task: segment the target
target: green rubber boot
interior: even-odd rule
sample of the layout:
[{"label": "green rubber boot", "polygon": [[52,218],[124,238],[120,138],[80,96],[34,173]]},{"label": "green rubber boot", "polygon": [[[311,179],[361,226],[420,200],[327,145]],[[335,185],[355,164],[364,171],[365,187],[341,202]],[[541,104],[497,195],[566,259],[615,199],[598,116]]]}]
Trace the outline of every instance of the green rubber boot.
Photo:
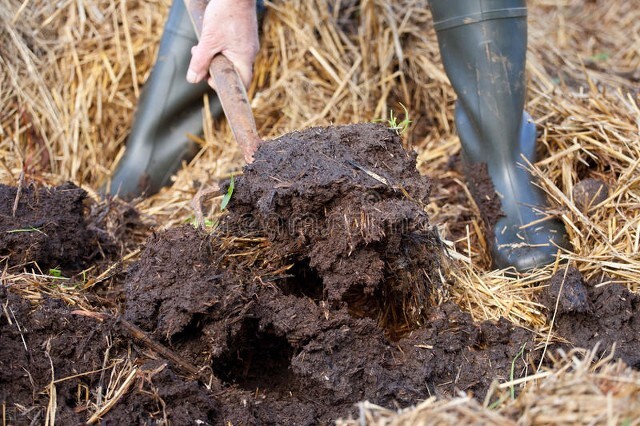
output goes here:
[{"label": "green rubber boot", "polygon": [[536,129],[529,116],[524,112],[525,92],[525,62],[527,43],[527,12],[525,0],[468,0],[462,1],[430,0],[442,59],[446,72],[458,97],[456,108],[456,126],[461,141],[464,167],[469,186],[489,228],[487,237],[494,265],[498,268],[514,267],[519,273],[546,265],[554,261],[559,247],[568,246],[564,225],[556,219],[546,219],[542,212],[546,204],[544,194],[533,182],[533,177],[523,167],[523,156],[533,163],[535,159]]},{"label": "green rubber boot", "polygon": [[215,94],[205,82],[195,85],[188,83],[185,79],[191,55],[190,49],[197,44],[197,39],[184,4],[183,0],[174,0],[161,39],[158,56],[153,69],[142,91],[131,131],[129,135],[125,153],[111,179],[108,193],[128,199],[143,195],[152,195],[169,183],[171,176],[177,172],[184,160],[189,161],[197,152],[197,145],[186,137],[189,133],[199,135],[203,130],[203,96],[209,92],[209,102],[212,116],[217,117],[223,114],[220,103]]}]

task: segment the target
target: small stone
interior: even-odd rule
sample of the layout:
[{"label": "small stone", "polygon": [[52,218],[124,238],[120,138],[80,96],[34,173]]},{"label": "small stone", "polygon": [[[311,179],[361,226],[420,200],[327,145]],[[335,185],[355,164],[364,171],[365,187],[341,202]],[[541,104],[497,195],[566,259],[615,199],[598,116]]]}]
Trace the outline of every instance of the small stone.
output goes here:
[{"label": "small stone", "polygon": [[560,270],[549,280],[547,289],[543,294],[543,298],[542,302],[547,306],[550,314],[553,313],[557,305],[558,314],[569,314],[586,313],[590,311],[590,307],[587,289],[580,271],[574,267],[568,267],[567,270]]},{"label": "small stone", "polygon": [[586,214],[595,206],[606,200],[609,195],[609,187],[603,180],[596,178],[588,178],[579,182],[574,186],[572,194],[574,203],[581,212]]}]

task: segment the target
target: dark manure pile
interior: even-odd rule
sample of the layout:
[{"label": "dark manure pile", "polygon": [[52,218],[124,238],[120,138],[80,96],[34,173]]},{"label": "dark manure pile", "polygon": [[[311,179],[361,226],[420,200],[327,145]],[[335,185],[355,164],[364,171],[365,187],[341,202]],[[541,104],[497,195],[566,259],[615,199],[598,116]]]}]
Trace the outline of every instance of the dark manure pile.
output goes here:
[{"label": "dark manure pile", "polygon": [[289,134],[267,144],[258,152],[255,162],[247,167],[236,185],[227,226],[247,226],[268,237],[274,255],[283,257],[293,265],[289,270],[290,279],[277,284],[285,293],[308,295],[335,308],[346,305],[352,313],[372,317],[387,325],[397,326],[404,322],[410,329],[422,324],[426,308],[434,303],[441,286],[442,266],[442,248],[437,235],[424,210],[431,187],[430,180],[417,172],[415,165],[415,153],[404,150],[396,133],[381,125],[363,124],[329,128],[316,128]]},{"label": "dark manure pile", "polygon": [[[535,334],[505,320],[477,322],[447,297],[447,255],[425,211],[431,182],[415,170],[415,154],[405,151],[397,134],[381,125],[363,124],[297,131],[262,145],[254,162],[222,192],[232,193],[229,209],[212,232],[186,225],[152,233],[136,262],[105,284],[87,284],[71,290],[82,274],[51,284],[38,298],[8,278],[0,288],[0,400],[8,423],[41,423],[53,417],[64,423],[142,424],[156,422],[218,424],[328,424],[338,418],[357,418],[356,402],[367,400],[384,407],[405,407],[435,396],[448,399],[466,391],[480,400],[498,401],[491,383],[515,380],[535,372],[543,351],[534,351]],[[6,271],[59,268],[63,275],[111,259],[128,244],[125,235],[140,233],[138,214],[126,204],[91,202],[80,188],[67,184],[56,188],[0,187],[3,262]],[[576,269],[560,269],[540,298],[561,337],[583,347],[599,339],[601,357],[618,343],[618,356],[637,367],[638,298],[622,287],[585,282]],[[571,350],[571,344],[558,343],[554,347]]]},{"label": "dark manure pile", "polygon": [[[210,420],[214,423],[251,424],[316,424],[355,414],[354,402],[368,400],[387,406],[405,406],[435,395],[453,395],[458,391],[469,391],[483,398],[495,377],[508,378],[517,353],[532,347],[533,334],[504,322],[476,324],[453,303],[437,304],[444,291],[443,248],[425,212],[431,183],[415,170],[415,154],[404,151],[399,136],[381,125],[366,124],[329,128],[317,128],[292,133],[262,145],[254,160],[235,181],[229,212],[212,235],[187,225],[154,235],[127,279],[126,318],[177,352],[191,363],[210,368],[217,407]],[[516,360],[515,376],[525,371],[524,358]]]},{"label": "dark manure pile", "polygon": [[[447,296],[447,255],[425,211],[431,182],[415,170],[415,155],[403,149],[399,136],[381,125],[365,124],[297,131],[264,144],[234,184],[228,211],[212,231],[184,225],[153,233],[128,272],[114,275],[108,284],[86,284],[74,289],[82,275],[51,282],[38,297],[8,277],[0,288],[0,398],[9,423],[41,423],[54,416],[62,423],[132,424],[160,422],[218,424],[328,424],[338,418],[357,418],[356,402],[367,400],[384,407],[405,407],[435,396],[446,399],[467,391],[479,400],[498,401],[492,382],[516,380],[536,371],[543,350],[534,351],[535,334],[505,320],[476,322]],[[109,201],[96,205],[81,189],[69,184],[54,188],[0,187],[4,269],[8,271],[59,268],[63,275],[111,259],[129,243],[124,236],[140,231],[138,215],[130,206]],[[560,269],[540,298],[560,335],[580,347],[600,341],[599,356],[605,356],[616,342],[618,357],[637,367],[638,298],[619,286],[585,282],[576,269]],[[554,343],[552,348],[572,349],[568,343]]]}]

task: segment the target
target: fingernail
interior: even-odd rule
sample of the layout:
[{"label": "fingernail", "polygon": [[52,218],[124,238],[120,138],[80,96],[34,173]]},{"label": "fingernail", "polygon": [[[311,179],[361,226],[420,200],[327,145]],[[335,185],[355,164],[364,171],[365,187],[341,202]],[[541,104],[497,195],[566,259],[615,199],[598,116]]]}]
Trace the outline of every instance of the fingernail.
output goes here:
[{"label": "fingernail", "polygon": [[198,75],[193,70],[189,69],[187,74],[186,78],[189,83],[196,83],[197,81]]}]

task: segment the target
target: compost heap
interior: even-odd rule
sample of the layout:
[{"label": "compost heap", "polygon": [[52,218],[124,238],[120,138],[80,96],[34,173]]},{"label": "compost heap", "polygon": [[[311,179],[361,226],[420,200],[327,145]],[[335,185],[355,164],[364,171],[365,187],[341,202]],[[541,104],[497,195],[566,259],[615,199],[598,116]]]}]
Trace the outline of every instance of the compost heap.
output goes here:
[{"label": "compost heap", "polygon": [[[396,133],[380,125],[366,124],[294,132],[264,144],[234,184],[228,212],[213,233],[185,225],[151,235],[140,257],[114,289],[111,298],[97,298],[88,289],[84,296],[92,303],[70,309],[60,300],[46,298],[34,308],[28,300],[0,287],[4,315],[0,315],[0,397],[10,422],[42,421],[54,411],[59,422],[72,423],[101,419],[107,424],[127,424],[166,420],[179,425],[199,421],[210,424],[326,424],[337,418],[355,415],[355,402],[366,400],[388,407],[408,406],[431,396],[451,396],[462,390],[483,399],[492,381],[516,379],[526,374],[534,361],[533,334],[504,321],[476,323],[454,303],[439,300],[445,292],[442,246],[423,209],[428,201],[429,181],[415,170],[415,155],[404,150]],[[44,192],[26,191],[15,216],[12,211],[16,190],[0,206],[4,227],[25,232],[5,232],[11,247],[7,255],[15,268],[28,263],[26,248],[35,256],[50,238],[54,241],[80,224],[100,234],[91,221],[60,221],[37,225],[40,209],[52,210],[47,197],[52,194],[73,195],[69,205],[81,212],[82,191],[70,186]],[[592,313],[604,293],[577,289],[556,323],[561,330],[564,319],[587,333],[603,334],[607,326]],[[99,238],[91,238],[79,253],[61,250],[48,265],[74,265],[99,249]],[[175,353],[174,359],[133,334],[128,324],[139,327],[147,336]],[[116,307],[125,313],[106,317],[95,312]],[[199,374],[183,370],[184,365],[198,366]],[[548,305],[553,304],[555,284],[551,284]],[[638,301],[626,293],[625,303],[635,305]],[[637,316],[631,314],[619,324],[630,324]]]},{"label": "compost heap", "polygon": [[[313,424],[352,414],[354,402],[367,399],[389,406],[410,404],[434,394],[452,394],[455,390],[471,391],[482,396],[497,373],[506,378],[512,358],[530,337],[524,330],[514,336],[511,327],[505,323],[476,325],[452,303],[428,310],[441,287],[441,246],[424,210],[430,188],[429,181],[415,170],[415,155],[404,150],[396,133],[380,125],[369,124],[331,128],[316,128],[290,134],[265,144],[235,183],[229,215],[212,236],[188,227],[170,230],[152,238],[127,283],[126,318],[176,348],[194,364],[212,366],[219,405],[216,419],[236,424],[257,423]],[[261,245],[225,249],[214,241],[231,236],[253,236]],[[402,324],[413,333],[397,342],[390,342],[380,324]]]}]

